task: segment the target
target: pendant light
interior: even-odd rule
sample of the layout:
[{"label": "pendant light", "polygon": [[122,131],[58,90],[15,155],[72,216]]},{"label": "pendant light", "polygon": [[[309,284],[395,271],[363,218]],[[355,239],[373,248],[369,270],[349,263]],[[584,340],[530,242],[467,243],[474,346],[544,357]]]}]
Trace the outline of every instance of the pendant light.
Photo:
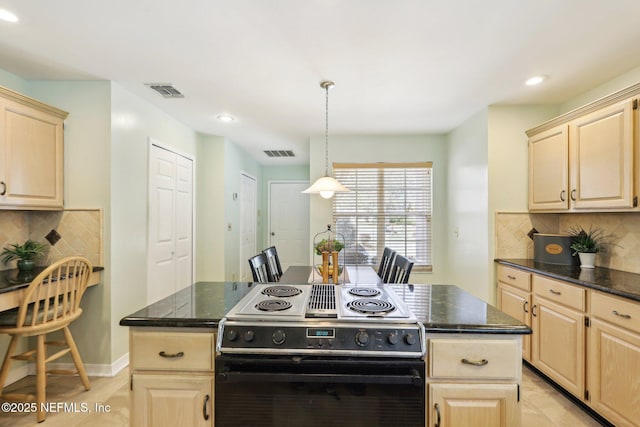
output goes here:
[{"label": "pendant light", "polygon": [[317,180],[308,188],[301,192],[309,194],[320,194],[321,197],[328,199],[332,197],[337,192],[349,192],[351,190],[344,186],[329,174],[328,147],[328,92],[335,84],[331,81],[324,81],[319,84],[325,91],[326,96],[325,97],[325,175]]}]

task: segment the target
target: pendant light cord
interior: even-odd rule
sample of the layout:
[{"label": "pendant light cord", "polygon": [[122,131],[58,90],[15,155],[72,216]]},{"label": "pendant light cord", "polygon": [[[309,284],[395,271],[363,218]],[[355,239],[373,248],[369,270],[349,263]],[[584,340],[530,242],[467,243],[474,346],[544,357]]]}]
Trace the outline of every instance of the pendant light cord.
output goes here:
[{"label": "pendant light cord", "polygon": [[328,85],[324,85],[326,94],[325,101],[325,176],[329,176],[329,171],[328,164],[329,160],[328,151],[328,122],[329,114],[328,116],[329,101],[329,97],[328,93],[331,86],[327,84]]}]

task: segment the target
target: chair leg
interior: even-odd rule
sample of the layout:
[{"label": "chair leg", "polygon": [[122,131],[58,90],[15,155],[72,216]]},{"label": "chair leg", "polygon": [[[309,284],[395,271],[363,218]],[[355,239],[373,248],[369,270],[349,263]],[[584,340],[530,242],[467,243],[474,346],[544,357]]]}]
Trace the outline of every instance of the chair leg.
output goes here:
[{"label": "chair leg", "polygon": [[46,412],[42,410],[46,399],[46,365],[45,361],[46,355],[45,334],[37,335],[36,373],[36,385],[37,389],[36,393],[37,411],[37,421],[41,422],[45,420]]},{"label": "chair leg", "polygon": [[86,390],[90,390],[91,386],[83,364],[83,363],[76,345],[71,333],[68,327],[64,327],[64,332],[67,343],[71,353],[72,358],[82,382]]},{"label": "chair leg", "polygon": [[11,357],[15,351],[18,341],[19,335],[12,335],[11,340],[7,349],[3,362],[2,367],[0,370],[0,396],[2,395],[8,375],[10,365],[12,360]]}]

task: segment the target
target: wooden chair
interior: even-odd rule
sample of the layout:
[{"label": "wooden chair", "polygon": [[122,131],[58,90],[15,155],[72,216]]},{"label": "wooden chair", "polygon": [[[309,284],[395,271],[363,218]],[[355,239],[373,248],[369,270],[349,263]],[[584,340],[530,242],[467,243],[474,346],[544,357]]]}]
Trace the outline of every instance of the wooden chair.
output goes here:
[{"label": "wooden chair", "polygon": [[391,271],[388,283],[408,283],[410,274],[412,268],[414,263],[405,257],[397,253]]},{"label": "wooden chair", "polygon": [[248,261],[250,265],[253,278],[254,283],[265,283],[274,281],[268,266],[268,261],[266,256],[263,252],[250,258]]},{"label": "wooden chair", "polygon": [[[78,374],[86,390],[90,390],[90,384],[81,358],[68,326],[82,314],[80,303],[92,271],[92,265],[87,259],[80,257],[68,257],[54,263],[38,274],[25,291],[18,308],[0,313],[0,333],[10,334],[11,338],[0,372],[0,398],[23,402],[28,400],[37,402],[37,421],[42,423],[47,415],[41,408],[46,401],[46,389],[47,373],[73,375]],[[12,360],[36,361],[36,395],[28,394],[7,394],[3,393],[10,366]],[[46,364],[67,354],[70,353],[77,371],[46,370]],[[20,354],[14,354],[20,337],[36,337],[36,348]],[[46,335],[57,330],[63,330],[65,340],[57,341],[45,341]],[[48,346],[63,348],[48,356]]]},{"label": "wooden chair", "polygon": [[278,254],[275,246],[272,246],[262,251],[267,256],[268,265],[273,281],[279,281],[283,273]]},{"label": "wooden chair", "polygon": [[396,252],[389,248],[385,246],[383,253],[379,266],[377,273],[383,283],[387,283],[389,278],[394,259],[396,255]]}]

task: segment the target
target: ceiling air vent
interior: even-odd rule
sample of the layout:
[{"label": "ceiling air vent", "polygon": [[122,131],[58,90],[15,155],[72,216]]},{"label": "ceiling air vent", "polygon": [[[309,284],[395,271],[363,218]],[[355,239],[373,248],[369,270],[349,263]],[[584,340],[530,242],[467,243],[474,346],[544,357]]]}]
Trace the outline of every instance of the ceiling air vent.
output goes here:
[{"label": "ceiling air vent", "polygon": [[290,150],[265,150],[264,153],[269,157],[295,157],[295,154]]},{"label": "ceiling air vent", "polygon": [[169,83],[147,83],[146,85],[157,92],[165,98],[182,98],[185,96]]}]

